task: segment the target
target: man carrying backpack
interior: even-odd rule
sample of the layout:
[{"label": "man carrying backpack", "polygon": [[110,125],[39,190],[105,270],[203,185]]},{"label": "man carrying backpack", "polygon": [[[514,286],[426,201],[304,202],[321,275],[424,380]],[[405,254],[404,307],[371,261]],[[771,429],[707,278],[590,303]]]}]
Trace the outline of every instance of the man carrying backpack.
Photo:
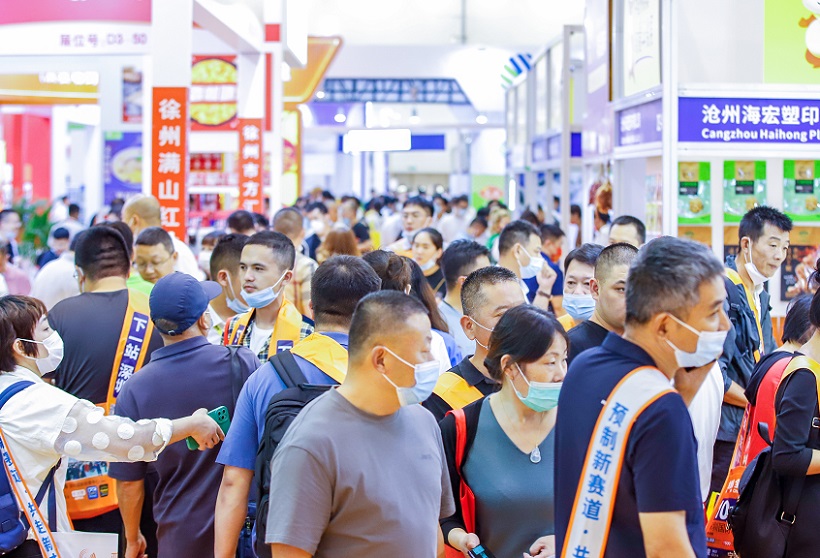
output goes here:
[{"label": "man carrying backpack", "polygon": [[317,332],[296,344],[291,351],[278,353],[251,376],[240,394],[231,427],[217,459],[225,467],[215,510],[215,558],[231,558],[235,557],[238,538],[247,518],[249,497],[259,449],[265,435],[266,416],[271,399],[288,388],[281,375],[281,370],[287,372],[294,362],[299,368],[292,376],[301,373],[309,385],[337,385],[344,379],[347,368],[348,331],[354,310],[361,299],[381,288],[381,280],[369,265],[359,258],[348,256],[335,256],[318,267],[311,285],[311,305]]}]

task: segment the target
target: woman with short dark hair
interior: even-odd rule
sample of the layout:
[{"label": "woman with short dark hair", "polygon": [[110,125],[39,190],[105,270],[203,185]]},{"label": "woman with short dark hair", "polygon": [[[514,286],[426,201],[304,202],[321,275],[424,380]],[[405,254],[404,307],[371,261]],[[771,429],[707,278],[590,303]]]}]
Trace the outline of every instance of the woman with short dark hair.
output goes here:
[{"label": "woman with short dark hair", "polygon": [[[553,499],[554,440],[553,429],[557,413],[558,396],[567,368],[568,337],[553,315],[533,306],[523,305],[508,310],[493,329],[485,364],[492,378],[502,385],[500,391],[466,406],[461,420],[458,411],[451,412],[440,423],[457,510],[454,515],[441,521],[445,542],[465,555],[479,544],[498,557],[519,556],[545,558],[555,554]],[[458,450],[457,417],[466,427],[461,464],[457,463]],[[474,495],[474,515],[463,507],[459,495],[468,491]]]},{"label": "woman with short dark hair", "polygon": [[[86,461],[153,461],[167,445],[191,436],[204,448],[213,448],[225,435],[206,413],[171,421],[161,418],[137,423],[123,417],[104,415],[104,410],[85,400],[79,399],[42,380],[42,376],[53,372],[62,361],[63,343],[58,333],[50,328],[44,303],[36,299],[24,296],[2,296],[0,300],[0,400],[19,389],[0,409],[0,428],[5,448],[11,456],[29,493],[37,494],[53,475],[53,484],[48,489],[56,500],[56,517],[48,517],[47,498],[36,510],[53,531],[64,532],[73,531],[67,516],[63,490],[68,460],[55,472],[62,458],[69,457]],[[43,555],[34,533],[30,531],[28,540],[4,556],[14,558],[38,558]]]}]

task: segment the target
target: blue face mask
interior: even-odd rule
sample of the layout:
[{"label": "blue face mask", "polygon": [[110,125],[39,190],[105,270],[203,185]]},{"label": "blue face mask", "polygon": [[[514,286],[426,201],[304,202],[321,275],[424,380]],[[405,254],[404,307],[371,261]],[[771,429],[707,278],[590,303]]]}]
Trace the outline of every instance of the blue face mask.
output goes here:
[{"label": "blue face mask", "polygon": [[[234,312],[238,314],[242,314],[247,312],[251,309],[247,304],[243,303],[240,299],[236,298],[230,297],[226,295],[226,305]],[[232,295],[235,292],[232,285],[230,274],[228,274],[227,279],[229,286],[229,288]]]},{"label": "blue face mask", "polygon": [[432,394],[438,380],[439,374],[439,362],[434,360],[419,364],[412,364],[398,356],[395,352],[386,347],[383,348],[404,364],[414,369],[415,386],[409,387],[401,387],[396,385],[390,378],[383,374],[384,378],[396,389],[399,402],[402,407],[421,403],[427,400]]},{"label": "blue face mask", "polygon": [[281,292],[281,289],[277,291],[276,288],[282,281],[287,272],[287,270],[278,281],[271,287],[250,293],[242,291],[242,296],[250,307],[256,309],[263,308],[269,305],[277,299]]},{"label": "blue face mask", "polygon": [[585,295],[567,294],[563,296],[563,308],[575,321],[584,321],[591,318],[595,309],[595,301],[591,295]]},{"label": "blue face mask", "polygon": [[560,382],[530,382],[516,362],[519,372],[529,387],[527,397],[522,396],[513,383],[513,388],[519,400],[532,410],[538,412],[545,412],[553,409],[557,406],[562,383]]}]

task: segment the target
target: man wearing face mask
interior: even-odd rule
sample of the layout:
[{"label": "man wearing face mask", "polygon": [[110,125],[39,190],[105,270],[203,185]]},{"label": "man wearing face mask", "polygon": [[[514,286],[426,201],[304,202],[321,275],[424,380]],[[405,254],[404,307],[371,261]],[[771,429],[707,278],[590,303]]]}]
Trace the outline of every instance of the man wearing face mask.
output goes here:
[{"label": "man wearing face mask", "polygon": [[222,287],[222,293],[210,301],[209,309],[212,325],[207,337],[212,344],[222,344],[225,326],[228,320],[239,314],[246,313],[249,309],[242,296],[239,267],[242,251],[249,237],[232,233],[222,237],[215,246],[210,258],[209,264],[210,268],[209,272],[212,279]]},{"label": "man wearing face mask", "polygon": [[395,291],[383,291],[366,296],[357,306],[350,328],[350,360],[343,385],[318,397],[297,416],[281,442],[272,461],[270,506],[265,541],[271,545],[272,556],[314,557],[347,556],[362,558],[415,555],[427,557],[443,555],[443,540],[437,520],[451,515],[455,510],[440,434],[435,419],[417,404],[429,397],[438,377],[438,365],[430,353],[431,332],[426,310],[417,300]]},{"label": "man wearing face mask", "polygon": [[[131,268],[128,248],[121,234],[112,227],[98,226],[79,233],[75,241],[75,269],[81,294],[58,302],[48,314],[49,323],[65,342],[64,356],[54,375],[55,385],[77,397],[88,400],[110,411],[126,381],[150,360],[151,353],[162,346],[162,340],[151,323],[147,296],[141,292],[128,289],[126,283]],[[68,481],[66,491],[68,510],[78,531],[119,532],[121,525],[114,483],[107,475],[107,464],[103,463],[98,468],[103,474],[98,477],[86,477]],[[76,498],[73,493],[80,484],[83,488],[91,482],[95,486],[108,485],[107,494],[94,499]]]},{"label": "man wearing face mask", "polygon": [[[697,446],[687,408],[721,353],[731,324],[722,307],[726,296],[723,266],[704,244],[664,236],[645,246],[631,267],[627,281],[625,330],[622,338],[611,332],[601,346],[584,352],[570,366],[559,396],[555,451],[556,537],[560,556],[611,556],[685,558],[706,556],[704,517],[698,473]],[[667,274],[675,269],[674,282]]]},{"label": "man wearing face mask", "polygon": [[293,344],[313,333],[313,325],[303,317],[293,304],[284,298],[284,288],[292,280],[295,257],[294,244],[283,234],[265,230],[250,237],[243,248],[239,266],[242,285],[242,296],[251,310],[228,320],[223,337],[223,345],[240,345],[250,348],[263,362],[281,350],[292,348]]},{"label": "man wearing face mask", "polygon": [[626,312],[625,302],[626,284],[629,267],[637,256],[639,250],[630,244],[620,243],[603,248],[595,264],[594,276],[590,281],[590,291],[595,303],[595,308],[592,316],[571,329],[568,335],[570,340],[568,361],[569,365],[583,351],[601,345],[609,332],[619,335],[623,334]]},{"label": "man wearing face mask", "polygon": [[[116,414],[137,421],[158,416],[178,417],[189,415],[198,408],[214,409],[225,405],[233,418],[238,389],[259,366],[259,360],[247,349],[239,348],[235,354],[223,347],[210,344],[206,338],[211,326],[209,302],[222,293],[220,285],[210,281],[200,283],[189,275],[175,272],[158,280],[150,297],[151,319],[165,346],[155,351],[150,362],[125,385],[118,399]],[[158,526],[159,557],[206,556],[212,554],[214,541],[214,510],[222,467],[215,462],[216,452],[192,452],[182,443],[168,448],[153,465],[159,478],[153,505]],[[127,543],[126,556],[142,556],[146,549],[145,540],[139,525],[143,507],[142,496],[149,465],[145,463],[113,463],[110,476],[118,480],[117,488]]]},{"label": "man wearing face mask", "polygon": [[551,291],[557,275],[541,255],[541,239],[539,231],[531,223],[521,220],[516,220],[505,226],[500,235],[498,243],[499,251],[499,258],[498,265],[512,271],[519,279],[519,287],[526,296],[531,290],[524,281],[535,278],[537,285],[536,291],[532,304],[548,311],[552,296]]},{"label": "man wearing face mask", "polygon": [[462,407],[498,390],[500,386],[490,375],[485,365],[490,336],[496,324],[508,309],[527,303],[518,283],[518,279],[514,273],[502,266],[480,268],[468,276],[461,289],[461,302],[464,314],[461,318],[460,326],[468,338],[475,342],[474,354],[467,356],[458,364],[439,378],[433,393],[424,403],[425,407],[432,412],[437,421],[441,421],[449,410]]},{"label": "man wearing face mask", "polygon": [[590,285],[598,258],[604,247],[598,244],[586,243],[570,252],[567,256],[564,263],[565,268],[564,293],[562,304],[566,314],[558,318],[567,333],[580,323],[591,318],[595,309],[595,303],[590,290]]},{"label": "man wearing face mask", "polygon": [[739,253],[736,258],[728,257],[726,264],[727,310],[733,325],[720,362],[724,378],[724,394],[720,425],[714,448],[714,459],[711,487],[712,492],[720,492],[728,474],[731,458],[747,403],[744,392],[748,384],[755,366],[762,356],[777,349],[773,336],[770,309],[770,296],[763,286],[777,271],[785,258],[789,245],[789,233],[793,226],[792,221],[784,214],[773,208],[762,206],[749,211],[742,219],[739,228]]}]

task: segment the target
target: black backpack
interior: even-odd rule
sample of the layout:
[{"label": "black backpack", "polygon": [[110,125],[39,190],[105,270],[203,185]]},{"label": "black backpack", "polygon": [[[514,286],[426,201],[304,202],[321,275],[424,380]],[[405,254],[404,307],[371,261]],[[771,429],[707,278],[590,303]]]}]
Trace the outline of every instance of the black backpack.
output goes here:
[{"label": "black backpack", "polygon": [[305,406],[317,397],[330,389],[333,385],[317,385],[309,384],[290,351],[282,351],[270,357],[269,361],[286,387],[271,398],[265,414],[264,431],[255,462],[255,477],[258,499],[256,521],[256,540],[255,547],[258,558],[271,558],[270,546],[265,543],[265,537],[270,494],[271,474],[270,468],[273,455],[293,420]]}]

